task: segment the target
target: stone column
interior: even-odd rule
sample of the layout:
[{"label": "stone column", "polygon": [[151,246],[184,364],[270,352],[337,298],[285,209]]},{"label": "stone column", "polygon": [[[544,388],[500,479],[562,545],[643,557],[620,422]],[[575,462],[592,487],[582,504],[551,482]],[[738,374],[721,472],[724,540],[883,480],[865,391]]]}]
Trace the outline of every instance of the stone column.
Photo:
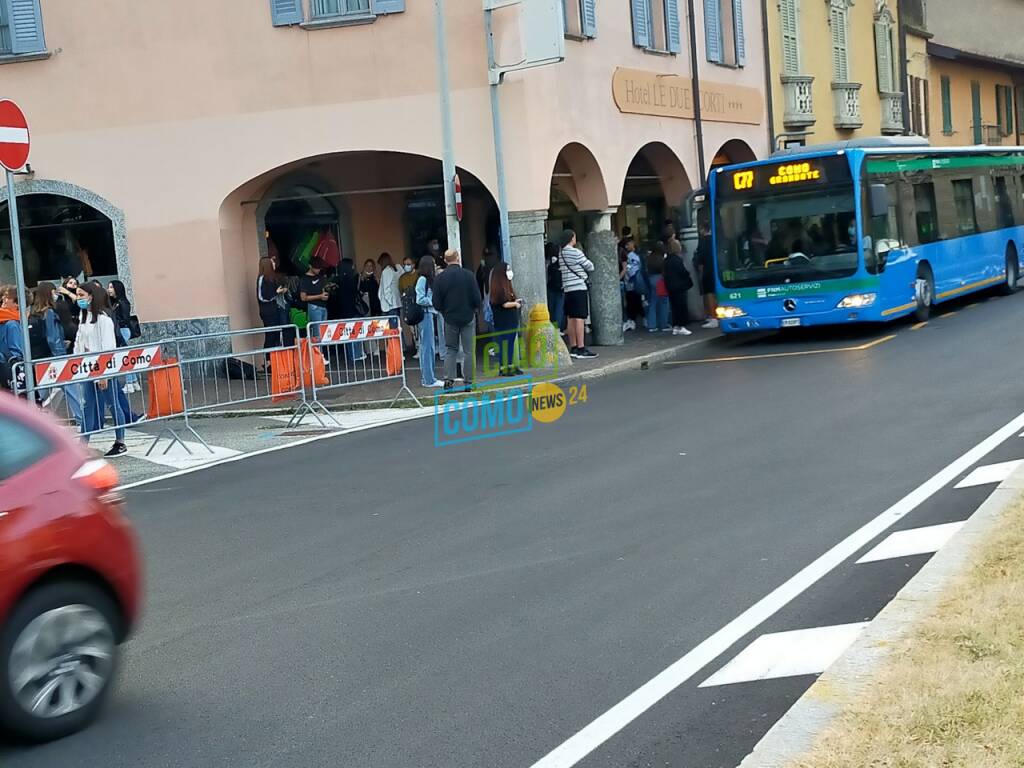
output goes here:
[{"label": "stone column", "polygon": [[[543,315],[547,315],[546,265],[544,258],[545,228],[548,216],[548,210],[509,211],[510,246],[511,250],[510,260],[514,275],[513,282],[517,295],[524,300],[521,323],[525,326],[535,307],[543,307]],[[548,325],[542,329],[533,329],[529,335],[543,337],[543,341],[531,341],[544,349],[553,350],[558,356],[558,369],[564,369],[573,365],[568,350],[554,326]]]},{"label": "stone column", "polygon": [[590,310],[594,344],[602,346],[623,345],[622,311],[617,248],[617,238],[611,228],[611,216],[616,209],[609,209],[589,215],[589,224],[584,249],[587,256],[596,266],[591,276]]},{"label": "stone column", "polygon": [[689,319],[693,321],[706,319],[706,315],[701,294],[699,272],[695,267],[693,261],[698,242],[698,231],[696,227],[687,227],[680,230],[679,237],[685,249],[684,260],[694,282],[694,288],[687,293],[687,302],[689,313]]}]

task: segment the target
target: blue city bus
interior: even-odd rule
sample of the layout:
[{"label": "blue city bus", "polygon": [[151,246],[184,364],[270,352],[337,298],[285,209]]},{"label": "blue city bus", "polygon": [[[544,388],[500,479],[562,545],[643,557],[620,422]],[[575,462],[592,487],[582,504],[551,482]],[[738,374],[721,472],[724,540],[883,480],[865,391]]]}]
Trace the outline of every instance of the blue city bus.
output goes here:
[{"label": "blue city bus", "polygon": [[882,138],[777,152],[770,159],[718,168],[710,176],[711,225],[720,326],[727,333],[801,326],[887,321],[911,314],[923,322],[936,304],[995,286],[1008,293],[1016,290],[1024,247],[1024,147],[931,148],[920,139],[894,139]]}]

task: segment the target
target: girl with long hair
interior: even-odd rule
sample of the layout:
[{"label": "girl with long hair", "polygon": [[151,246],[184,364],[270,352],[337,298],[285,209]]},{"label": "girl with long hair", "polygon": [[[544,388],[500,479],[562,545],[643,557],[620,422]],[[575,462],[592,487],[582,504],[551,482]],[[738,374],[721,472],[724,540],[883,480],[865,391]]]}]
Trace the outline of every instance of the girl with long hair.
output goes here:
[{"label": "girl with long hair", "polygon": [[[288,292],[287,280],[278,272],[276,260],[271,257],[262,257],[259,262],[259,274],[257,278],[256,291],[260,319],[266,329],[286,325],[288,321],[288,315],[284,298]],[[268,349],[282,346],[282,337],[280,331],[265,332],[264,348]]]},{"label": "girl with long hair", "polygon": [[499,262],[491,269],[489,281],[489,299],[493,316],[493,322],[499,349],[500,366],[499,371],[501,376],[519,376],[523,373],[517,366],[514,359],[517,330],[520,325],[520,313],[523,303],[516,295],[512,282],[513,273],[506,262]]},{"label": "girl with long hair", "polygon": [[[86,355],[115,351],[118,345],[115,325],[107,293],[98,283],[88,282],[79,286],[77,292],[77,303],[81,313],[78,334],[75,340],[74,355]],[[88,382],[83,385],[84,395],[84,419],[82,427],[85,440],[88,444],[90,434],[103,428],[105,409],[109,407],[114,414],[115,432],[115,442],[105,455],[110,458],[127,453],[124,425],[129,424],[129,415],[123,411],[117,393],[121,388],[119,378]]]},{"label": "girl with long hair", "polygon": [[432,303],[433,296],[432,291],[435,273],[435,265],[434,258],[428,255],[421,258],[418,267],[419,275],[415,286],[416,302],[424,309],[424,317],[419,326],[420,334],[419,358],[421,373],[421,384],[425,387],[442,387],[444,383],[436,379],[434,370],[435,356],[435,342],[434,333],[436,313]]}]

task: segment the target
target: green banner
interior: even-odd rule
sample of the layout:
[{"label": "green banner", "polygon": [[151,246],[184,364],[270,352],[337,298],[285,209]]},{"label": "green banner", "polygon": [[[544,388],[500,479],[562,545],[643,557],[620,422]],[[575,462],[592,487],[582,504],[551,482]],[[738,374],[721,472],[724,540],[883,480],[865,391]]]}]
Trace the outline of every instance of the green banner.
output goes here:
[{"label": "green banner", "polygon": [[718,294],[718,300],[723,303],[740,300],[773,299],[779,298],[837,292],[855,293],[878,290],[880,280],[877,277],[872,279],[843,279],[781,284],[726,290]]},{"label": "green banner", "polygon": [[875,159],[869,158],[866,165],[868,173],[897,173],[907,171],[993,167],[1014,168],[1024,167],[1024,155],[1016,154],[1007,156],[985,155],[938,155],[909,158],[883,159]]}]

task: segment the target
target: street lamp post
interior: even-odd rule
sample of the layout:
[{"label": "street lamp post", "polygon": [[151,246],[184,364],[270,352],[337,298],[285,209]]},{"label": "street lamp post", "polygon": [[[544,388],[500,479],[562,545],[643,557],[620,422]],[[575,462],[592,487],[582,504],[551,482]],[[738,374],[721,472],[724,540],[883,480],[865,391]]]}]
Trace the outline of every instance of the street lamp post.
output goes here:
[{"label": "street lamp post", "polygon": [[442,127],[443,154],[442,158],[444,182],[445,203],[448,248],[461,251],[461,231],[456,209],[456,201],[454,183],[456,172],[454,154],[450,96],[445,15],[445,0],[435,0],[435,18],[437,59]]}]

